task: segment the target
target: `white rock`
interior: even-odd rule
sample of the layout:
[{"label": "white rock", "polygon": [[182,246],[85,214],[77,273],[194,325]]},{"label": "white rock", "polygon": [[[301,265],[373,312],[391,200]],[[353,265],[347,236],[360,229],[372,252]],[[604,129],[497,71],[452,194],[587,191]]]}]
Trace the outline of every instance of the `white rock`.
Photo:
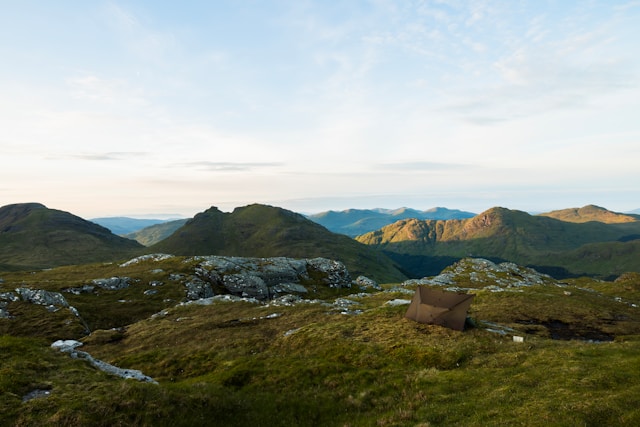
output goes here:
[{"label": "white rock", "polygon": [[384,304],[386,305],[395,306],[403,305],[406,305],[411,303],[411,300],[405,299],[394,299],[392,300],[388,301]]}]

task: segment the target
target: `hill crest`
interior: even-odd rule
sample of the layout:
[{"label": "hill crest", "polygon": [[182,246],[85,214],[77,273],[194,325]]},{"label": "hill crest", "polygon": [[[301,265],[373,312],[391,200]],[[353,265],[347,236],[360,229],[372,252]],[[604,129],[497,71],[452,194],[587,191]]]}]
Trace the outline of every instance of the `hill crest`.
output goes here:
[{"label": "hill crest", "polygon": [[67,212],[48,208],[41,203],[22,203],[0,207],[0,266],[7,269],[42,268],[64,265],[113,260],[129,256],[141,247],[137,242],[117,236],[106,228]]},{"label": "hill crest", "polygon": [[626,223],[640,221],[640,215],[617,213],[596,205],[587,205],[580,208],[571,208],[553,211],[546,213],[540,214],[540,216],[545,216],[569,222],[580,223],[595,221],[609,224],[620,223]]},{"label": "hill crest", "polygon": [[167,238],[147,248],[148,253],[161,252],[177,255],[219,255],[249,257],[277,257],[310,258],[321,257],[339,260],[355,275],[369,275],[378,282],[400,280],[405,277],[385,255],[346,236],[334,233],[300,214],[281,208],[260,204],[252,204],[234,209],[232,213],[224,213],[214,206],[197,214]]}]

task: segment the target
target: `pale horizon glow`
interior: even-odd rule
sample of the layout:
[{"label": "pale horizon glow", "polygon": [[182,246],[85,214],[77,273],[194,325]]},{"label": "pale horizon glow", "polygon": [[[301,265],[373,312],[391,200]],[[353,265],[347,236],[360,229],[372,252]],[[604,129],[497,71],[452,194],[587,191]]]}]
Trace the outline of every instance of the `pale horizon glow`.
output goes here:
[{"label": "pale horizon glow", "polygon": [[37,202],[87,218],[115,216],[146,217],[190,217],[214,205],[224,211],[258,202],[306,213],[353,208],[446,207],[479,213],[496,205],[537,213],[595,204],[620,213],[640,208],[640,55],[640,1],[558,1],[358,0],[345,2],[301,1],[103,1],[64,3],[33,0],[5,4],[0,19],[0,169],[0,206],[16,203]]}]

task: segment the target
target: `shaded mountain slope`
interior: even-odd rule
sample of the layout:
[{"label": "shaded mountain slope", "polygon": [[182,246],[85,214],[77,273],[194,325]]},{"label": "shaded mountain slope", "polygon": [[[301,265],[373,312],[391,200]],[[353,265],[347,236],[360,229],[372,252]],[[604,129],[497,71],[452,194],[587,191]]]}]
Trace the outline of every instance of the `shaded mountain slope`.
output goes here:
[{"label": "shaded mountain slope", "polygon": [[344,234],[354,237],[367,232],[376,230],[399,220],[412,218],[419,219],[433,219],[437,220],[452,219],[460,219],[473,217],[475,214],[458,210],[454,210],[438,207],[423,211],[403,207],[398,209],[372,209],[368,210],[356,209],[351,209],[340,211],[328,211],[308,216],[309,219],[322,225],[333,232]]},{"label": "shaded mountain slope", "polygon": [[588,205],[581,208],[572,208],[554,211],[547,213],[540,214],[540,216],[544,216],[553,218],[568,222],[582,223],[592,221],[607,223],[626,223],[640,221],[640,215],[628,214],[613,212],[601,207],[593,205]]},{"label": "shaded mountain slope", "polygon": [[150,246],[168,237],[185,224],[190,219],[179,219],[148,226],[135,232],[133,232],[123,236],[137,241],[146,246]]},{"label": "shaded mountain slope", "polygon": [[333,233],[301,215],[284,209],[258,204],[255,204],[235,209],[232,213],[224,213],[214,207],[198,214],[170,236],[147,249],[147,252],[163,252],[179,255],[223,255],[253,257],[271,257],[282,256],[300,258],[324,257],[342,261],[354,277],[363,274],[381,282],[400,281],[405,277],[385,255],[346,236]]},{"label": "shaded mountain slope", "polygon": [[[502,208],[493,208],[470,219],[462,220],[435,221],[431,220],[422,221],[413,219],[400,221],[373,232],[358,236],[356,240],[383,250],[412,275],[429,275],[456,260],[468,256],[473,256],[510,261],[525,265],[543,266],[552,269],[554,273],[563,275],[582,274],[586,272],[578,252],[560,259],[559,254],[576,250],[588,244],[617,242],[625,244],[640,238],[640,222],[607,224],[600,222],[571,223],[544,216],[533,216],[524,212]],[[633,267],[633,271],[640,271],[640,258],[635,246],[629,245],[631,249],[617,250],[629,259],[619,264]],[[609,264],[592,262],[588,270],[589,274],[608,275],[621,273],[627,270],[612,269]],[[605,246],[595,246],[605,251]]]},{"label": "shaded mountain slope", "polygon": [[[633,240],[624,242],[606,242],[586,244],[576,249],[562,253],[554,254],[553,260],[555,265],[566,266],[570,269],[573,275],[583,275],[596,276],[607,279],[612,279],[626,272],[640,272],[640,240]],[[537,263],[541,263],[549,260],[541,257]],[[547,268],[550,274],[553,274],[553,268]]]},{"label": "shaded mountain slope", "polygon": [[64,265],[116,260],[128,257],[141,247],[137,242],[117,236],[106,228],[66,212],[48,208],[40,203],[24,203],[4,206],[0,208],[0,267],[4,269],[43,268]]}]

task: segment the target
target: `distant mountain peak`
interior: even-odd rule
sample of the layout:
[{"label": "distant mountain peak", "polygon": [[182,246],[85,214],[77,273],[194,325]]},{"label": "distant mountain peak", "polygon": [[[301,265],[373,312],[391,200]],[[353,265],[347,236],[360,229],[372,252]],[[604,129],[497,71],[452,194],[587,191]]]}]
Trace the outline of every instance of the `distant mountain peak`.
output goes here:
[{"label": "distant mountain peak", "polygon": [[634,222],[640,220],[637,216],[630,214],[625,214],[614,212],[599,206],[591,204],[578,208],[571,208],[553,211],[546,213],[540,214],[540,216],[545,216],[568,222],[581,223],[593,221],[611,224],[614,223],[623,223]]},{"label": "distant mountain peak", "polygon": [[400,220],[415,218],[421,220],[430,219],[437,220],[470,218],[476,215],[474,213],[440,207],[422,211],[406,207],[402,207],[395,209],[376,208],[374,209],[349,209],[341,211],[329,211],[307,216],[309,219],[322,225],[333,232],[347,235],[353,237],[372,231],[376,230]]}]

